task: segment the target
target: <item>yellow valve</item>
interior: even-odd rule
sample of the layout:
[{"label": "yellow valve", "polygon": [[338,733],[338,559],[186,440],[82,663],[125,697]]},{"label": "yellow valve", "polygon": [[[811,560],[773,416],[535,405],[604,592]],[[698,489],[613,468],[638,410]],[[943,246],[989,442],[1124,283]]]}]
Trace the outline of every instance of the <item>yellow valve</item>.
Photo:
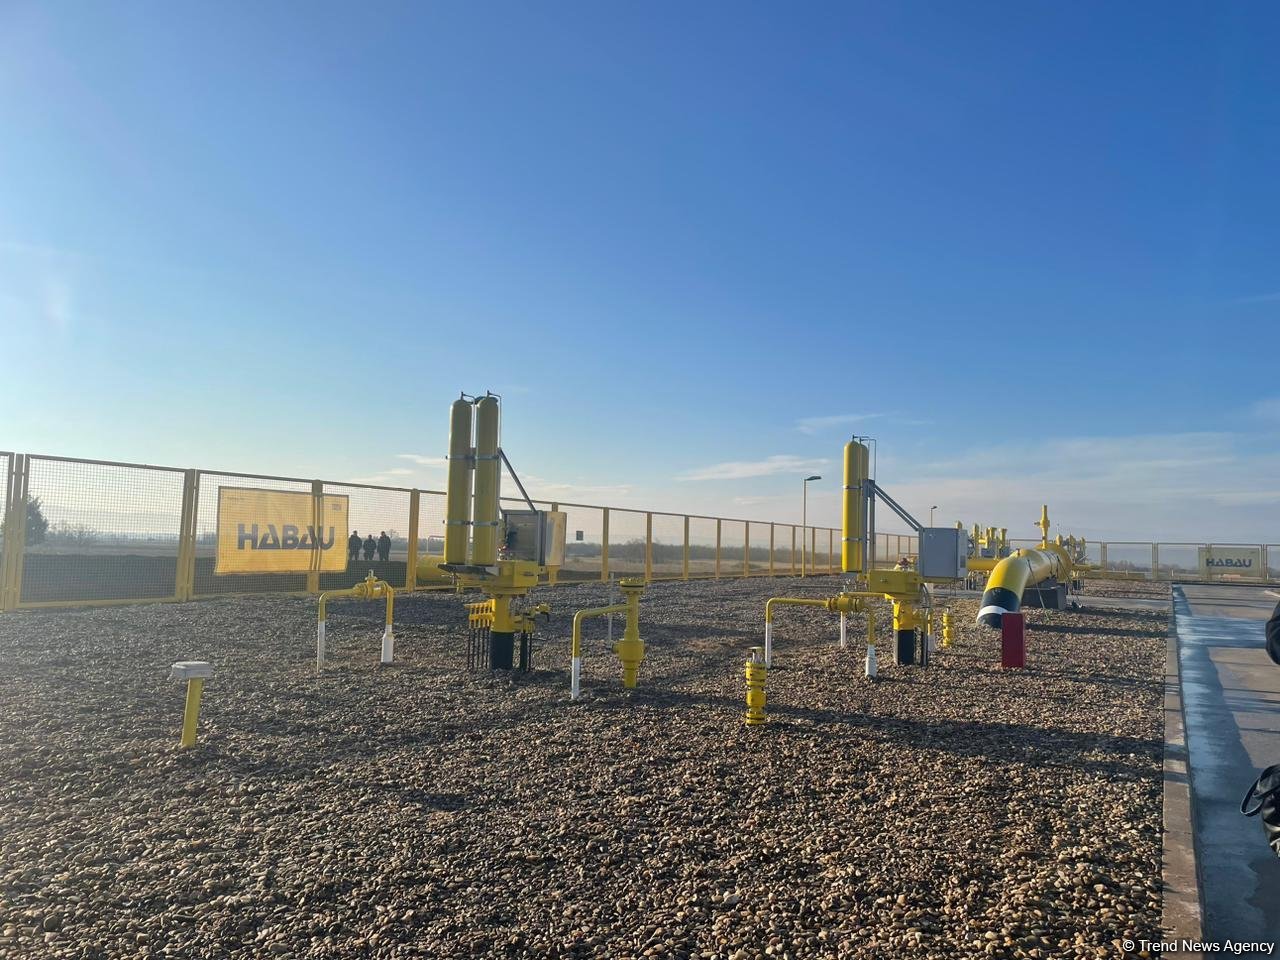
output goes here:
[{"label": "yellow valve", "polygon": [[893,623],[895,632],[914,630],[921,626],[921,620],[918,609],[911,603],[895,599],[893,603]]},{"label": "yellow valve", "polygon": [[571,645],[571,699],[578,700],[580,695],[581,657],[581,626],[584,619],[622,613],[626,614],[626,622],[622,639],[615,643],[614,651],[623,664],[623,683],[625,688],[634,689],[637,684],[639,667],[644,657],[644,644],[639,634],[639,600],[645,586],[644,580],[620,580],[619,585],[624,595],[624,603],[605,607],[580,610],[576,612],[573,619]]},{"label": "yellow valve", "polygon": [[745,663],[746,699],[747,708],[744,721],[747,726],[763,725],[767,720],[765,712],[766,696],[765,688],[768,669],[763,660],[763,650],[759,647],[752,647],[751,656]]},{"label": "yellow valve", "polygon": [[628,689],[634,689],[637,684],[639,667],[644,658],[644,644],[639,633],[639,598],[644,589],[644,582],[640,580],[622,580],[619,585],[624,597],[626,609],[626,622],[622,639],[615,643],[614,651],[623,664],[623,686]]}]

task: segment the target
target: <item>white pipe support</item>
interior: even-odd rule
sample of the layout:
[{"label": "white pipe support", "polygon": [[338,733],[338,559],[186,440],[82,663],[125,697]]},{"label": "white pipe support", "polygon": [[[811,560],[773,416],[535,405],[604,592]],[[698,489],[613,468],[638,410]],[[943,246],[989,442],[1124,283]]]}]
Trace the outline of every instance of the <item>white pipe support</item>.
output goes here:
[{"label": "white pipe support", "polygon": [[576,701],[580,698],[580,684],[582,660],[581,656],[575,656],[571,658],[571,700]]},{"label": "white pipe support", "polygon": [[772,636],[773,626],[771,620],[766,620],[765,627],[764,654],[764,661],[766,668],[771,667],[772,643]]},{"label": "white pipe support", "polygon": [[845,649],[847,644],[847,613],[841,612],[839,616],[839,645],[840,649]]},{"label": "white pipe support", "polygon": [[381,655],[381,664],[386,665],[393,664],[394,646],[393,628],[391,624],[386,624],[382,638]]},{"label": "white pipe support", "polygon": [[316,645],[316,666],[317,672],[323,670],[326,652],[326,642],[325,638],[326,630],[326,622],[323,620],[317,620]]}]

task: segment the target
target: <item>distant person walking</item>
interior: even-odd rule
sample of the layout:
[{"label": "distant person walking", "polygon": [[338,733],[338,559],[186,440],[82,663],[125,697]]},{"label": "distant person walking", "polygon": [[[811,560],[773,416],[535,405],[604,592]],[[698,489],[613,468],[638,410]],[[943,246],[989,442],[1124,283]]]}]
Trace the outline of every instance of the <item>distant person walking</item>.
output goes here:
[{"label": "distant person walking", "polygon": [[389,559],[391,547],[391,541],[386,532],[382,531],[377,542],[378,559],[382,562],[386,563]]},{"label": "distant person walking", "polygon": [[370,533],[363,543],[363,553],[365,561],[372,561],[377,547],[377,544]]},{"label": "distant person walking", "polygon": [[362,541],[358,534],[358,531],[353,531],[348,540],[348,557],[350,561],[358,561],[360,553],[361,545]]}]

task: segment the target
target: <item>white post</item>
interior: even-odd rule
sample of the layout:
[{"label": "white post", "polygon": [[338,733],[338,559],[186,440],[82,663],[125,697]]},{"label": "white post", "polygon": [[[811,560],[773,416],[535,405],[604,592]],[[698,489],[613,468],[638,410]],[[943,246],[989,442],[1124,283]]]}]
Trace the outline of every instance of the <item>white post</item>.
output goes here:
[{"label": "white post", "polygon": [[316,666],[317,672],[321,671],[324,665],[326,649],[325,644],[325,631],[326,625],[324,620],[318,620],[317,625],[316,656]]},{"label": "white post", "polygon": [[878,669],[875,646],[868,644],[865,662],[865,677],[874,679],[877,675]]},{"label": "white post", "polygon": [[577,701],[580,697],[581,656],[571,657],[571,700]]},{"label": "white post", "polygon": [[381,658],[381,664],[388,665],[393,662],[393,654],[394,642],[392,625],[388,624],[385,627],[382,639]]},{"label": "white post", "polygon": [[839,645],[841,649],[846,649],[847,633],[847,614],[841,611],[839,618]]},{"label": "white post", "polygon": [[765,628],[764,661],[766,668],[771,667],[772,641],[772,621],[766,621]]}]

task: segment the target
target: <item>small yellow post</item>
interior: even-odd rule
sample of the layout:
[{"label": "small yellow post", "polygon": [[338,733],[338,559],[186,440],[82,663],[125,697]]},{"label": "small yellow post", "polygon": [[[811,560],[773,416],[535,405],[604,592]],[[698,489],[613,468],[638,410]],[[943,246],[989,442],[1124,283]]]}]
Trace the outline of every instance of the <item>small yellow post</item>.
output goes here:
[{"label": "small yellow post", "polygon": [[944,610],[942,617],[942,641],[941,646],[948,649],[952,644],[954,640],[954,624],[952,614],[950,610]]},{"label": "small yellow post", "polygon": [[204,680],[199,678],[193,678],[188,681],[180,745],[186,749],[194,746],[196,739],[197,725]]},{"label": "small yellow post", "polygon": [[765,707],[766,701],[765,687],[768,669],[764,663],[762,647],[751,647],[751,655],[745,664],[746,696],[747,709],[745,714],[744,723],[749,726],[763,725],[766,721]]},{"label": "small yellow post", "polygon": [[212,676],[212,667],[210,663],[201,661],[183,661],[172,664],[170,679],[187,680],[187,685],[180,745],[184,749],[194,746],[196,739],[198,720],[204,680]]}]

